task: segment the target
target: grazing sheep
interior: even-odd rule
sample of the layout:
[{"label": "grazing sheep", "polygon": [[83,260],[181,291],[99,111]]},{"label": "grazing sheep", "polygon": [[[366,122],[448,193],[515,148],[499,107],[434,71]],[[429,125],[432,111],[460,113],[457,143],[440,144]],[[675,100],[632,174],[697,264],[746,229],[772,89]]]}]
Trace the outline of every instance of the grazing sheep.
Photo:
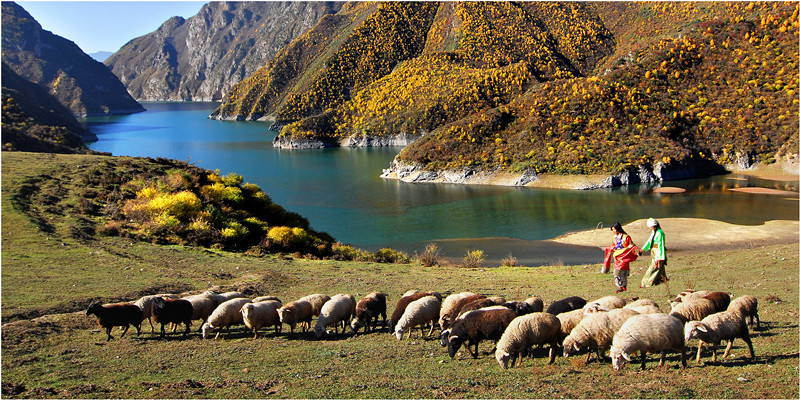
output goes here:
[{"label": "grazing sheep", "polygon": [[677,295],[673,302],[682,302],[687,301],[698,298],[702,298],[706,296],[706,295],[710,293],[709,291],[696,291],[693,289],[687,289]]},{"label": "grazing sheep", "polygon": [[343,334],[346,327],[347,322],[349,322],[355,313],[356,302],[354,296],[347,294],[337,294],[323,305],[314,330],[315,337],[319,338],[325,333],[328,326],[333,325],[337,335],[340,324],[343,329]]},{"label": "grazing sheep", "polygon": [[429,292],[424,292],[410,291],[405,294],[399,299],[391,316],[389,322],[389,328],[391,333],[394,333],[396,325],[404,313],[408,305],[409,304],[414,301],[434,294]]},{"label": "grazing sheep", "polygon": [[114,338],[110,333],[114,326],[124,326],[125,328],[120,338],[124,336],[132,324],[137,330],[137,335],[140,335],[140,328],[142,321],[142,309],[131,303],[116,303],[103,305],[99,303],[92,303],[86,310],[86,316],[93,314],[97,317],[97,321],[100,326],[106,328],[107,338],[107,342]]},{"label": "grazing sheep", "polygon": [[188,335],[190,328],[193,312],[192,303],[184,299],[166,299],[160,297],[153,299],[152,308],[152,313],[156,322],[161,324],[161,337],[165,338],[165,324],[171,323],[175,324],[184,323],[186,327],[184,334],[184,338]]},{"label": "grazing sheep", "polygon": [[202,326],[217,307],[217,301],[213,294],[208,294],[204,293],[202,294],[192,295],[181,298],[188,301],[192,304],[192,320],[201,320],[201,329],[202,331]]},{"label": "grazing sheep", "polygon": [[703,344],[711,345],[712,351],[712,361],[716,362],[717,354],[716,350],[721,340],[727,340],[728,344],[722,358],[727,358],[732,347],[733,342],[735,338],[742,338],[748,346],[750,354],[750,358],[754,358],[754,353],[753,348],[745,318],[740,312],[733,310],[713,314],[706,317],[701,321],[691,321],[687,322],[684,328],[685,340],[698,339],[700,340],[697,351],[696,362],[700,362],[701,351]]},{"label": "grazing sheep", "polygon": [[556,315],[584,307],[586,304],[586,300],[582,298],[576,296],[572,296],[559,300],[555,301],[549,305],[546,311],[551,314]]},{"label": "grazing sheep", "polygon": [[164,298],[177,299],[179,296],[172,294],[157,294],[153,295],[147,295],[140,298],[133,303],[138,306],[139,306],[142,311],[142,322],[147,319],[151,327],[151,332],[154,332],[154,327],[151,319],[150,318],[152,315],[152,306],[154,298]]},{"label": "grazing sheep", "polygon": [[503,369],[513,366],[519,356],[518,366],[522,364],[522,359],[533,345],[550,344],[550,356],[548,364],[552,364],[555,360],[560,330],[560,320],[555,316],[548,313],[537,312],[517,317],[511,321],[498,342],[495,357]]},{"label": "grazing sheep", "polygon": [[531,312],[541,312],[544,310],[543,301],[541,298],[534,296],[525,300],[524,302],[530,305],[534,311]]},{"label": "grazing sheep", "polygon": [[627,319],[639,313],[630,309],[621,308],[609,311],[592,314],[581,320],[578,324],[563,341],[563,356],[567,357],[584,347],[588,347],[590,351],[588,353],[586,362],[588,362],[593,350],[597,353],[598,361],[602,359],[602,354],[610,348],[615,334]]},{"label": "grazing sheep", "polygon": [[516,312],[517,316],[525,315],[536,312],[540,312],[543,310],[540,306],[537,311],[536,307],[524,301],[512,301],[502,304],[502,306],[510,309]]},{"label": "grazing sheep", "polygon": [[758,315],[758,302],[756,297],[749,295],[742,295],[732,300],[728,307],[729,311],[737,310],[745,317],[749,317],[749,325],[752,326],[755,318],[757,327],[760,328],[760,319]]},{"label": "grazing sheep", "polygon": [[663,366],[667,350],[672,349],[680,352],[682,367],[686,369],[686,358],[684,342],[683,325],[681,321],[673,316],[661,313],[647,314],[634,315],[627,320],[614,335],[610,352],[613,368],[618,371],[626,361],[631,361],[630,354],[637,351],[641,352],[641,369],[645,369],[646,353],[661,351],[661,357],[659,366]]},{"label": "grazing sheep", "polygon": [[216,329],[220,329],[214,339],[218,338],[222,328],[229,330],[230,326],[244,323],[241,310],[244,305],[253,302],[249,299],[245,298],[233,298],[222,303],[216,307],[214,311],[201,328],[203,340]]},{"label": "grazing sheep", "polygon": [[714,305],[715,309],[715,313],[719,312],[726,311],[730,303],[731,299],[729,294],[724,292],[711,292],[704,296],[704,298],[710,300]]},{"label": "grazing sheep", "polygon": [[456,319],[457,314],[453,312],[455,307],[460,300],[471,296],[475,296],[475,293],[469,292],[460,292],[462,293],[457,293],[447,296],[442,304],[439,320],[439,324],[442,330],[447,329],[452,319]]},{"label": "grazing sheep", "polygon": [[324,294],[310,294],[312,295],[305,296],[299,299],[305,301],[309,302],[312,306],[312,310],[313,316],[319,316],[323,307],[325,303],[332,299],[331,297]]},{"label": "grazing sheep", "polygon": [[703,298],[696,298],[691,300],[675,303],[675,306],[669,315],[676,317],[683,323],[694,320],[699,321],[709,315],[715,313],[716,308],[710,300]]},{"label": "grazing sheep", "polygon": [[464,305],[459,311],[457,318],[462,315],[469,311],[475,310],[492,306],[503,305],[504,301],[498,304],[496,301],[502,298],[485,298],[470,302]]},{"label": "grazing sheep", "polygon": [[[498,341],[512,320],[517,317],[515,312],[505,307],[497,306],[470,311],[453,321],[449,329],[442,333],[442,338],[447,340],[448,353],[452,359],[461,346],[466,342],[466,347],[474,359],[478,357],[478,346],[481,340],[489,340]],[[474,346],[474,353],[470,347],[469,346]]]},{"label": "grazing sheep", "polygon": [[405,331],[409,331],[409,337],[414,327],[419,326],[424,336],[424,326],[429,323],[432,325],[428,337],[432,334],[436,321],[439,317],[439,312],[441,304],[441,300],[437,296],[429,295],[413,301],[409,303],[395,327],[394,334],[398,340],[401,340]]},{"label": "grazing sheep", "polygon": [[618,296],[606,296],[588,303],[583,308],[595,305],[609,309],[613,309],[622,308],[626,305],[626,301]]},{"label": "grazing sheep", "polygon": [[351,322],[351,328],[354,334],[363,326],[365,333],[370,331],[370,322],[372,322],[372,332],[376,329],[379,316],[383,316],[383,321],[382,328],[385,328],[387,320],[386,307],[386,294],[378,292],[373,292],[360,300],[355,308],[355,317]]},{"label": "grazing sheep", "polygon": [[276,335],[281,332],[282,325],[277,311],[281,306],[281,302],[276,300],[266,300],[262,301],[244,304],[241,309],[242,319],[245,326],[254,332],[254,338],[258,338],[258,330],[265,327],[274,326]]},{"label": "grazing sheep", "polygon": [[581,321],[585,317],[584,310],[580,308],[574,310],[562,313],[556,316],[560,321],[560,331],[559,342],[561,343]]},{"label": "grazing sheep", "polygon": [[274,296],[260,296],[253,299],[252,300],[253,303],[268,301],[277,301],[277,302],[282,304],[282,302],[278,297]]},{"label": "grazing sheep", "polygon": [[303,300],[295,300],[279,308],[278,311],[280,321],[290,326],[291,333],[294,333],[295,326],[299,323],[303,324],[302,325],[303,332],[306,332],[314,315],[313,312],[313,307],[310,302]]}]

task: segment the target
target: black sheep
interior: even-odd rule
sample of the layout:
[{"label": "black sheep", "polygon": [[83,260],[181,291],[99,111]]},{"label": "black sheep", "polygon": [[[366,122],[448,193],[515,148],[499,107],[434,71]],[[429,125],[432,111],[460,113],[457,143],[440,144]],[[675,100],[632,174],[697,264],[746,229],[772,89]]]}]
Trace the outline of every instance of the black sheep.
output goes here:
[{"label": "black sheep", "polygon": [[107,336],[107,342],[114,338],[110,332],[114,326],[124,326],[125,328],[121,336],[123,337],[131,325],[136,326],[138,336],[140,333],[140,328],[142,320],[142,310],[137,306],[131,303],[119,303],[103,305],[99,303],[92,303],[88,308],[86,312],[87,316],[92,314],[96,315],[98,324],[102,327],[106,329]]},{"label": "black sheep", "polygon": [[193,312],[192,302],[184,299],[167,299],[159,297],[153,300],[153,315],[156,322],[161,324],[161,338],[165,337],[165,325],[171,323],[177,324],[184,323],[186,327],[184,333],[184,337],[188,336]]},{"label": "black sheep", "polygon": [[573,296],[552,302],[547,308],[546,312],[554,315],[582,308],[586,305],[586,300],[582,298],[576,296]]},{"label": "black sheep", "polygon": [[356,317],[351,324],[351,328],[355,334],[360,327],[364,327],[365,332],[370,332],[370,322],[372,322],[372,331],[375,331],[379,316],[383,316],[383,323],[382,328],[385,328],[387,320],[386,309],[386,294],[375,292],[368,295],[359,301],[355,308]]},{"label": "black sheep", "polygon": [[[455,356],[462,344],[466,342],[466,346],[473,358],[477,358],[478,354],[478,344],[483,340],[499,340],[506,328],[513,319],[517,317],[516,312],[504,307],[490,307],[471,311],[454,320],[449,329],[442,333],[442,342],[446,342],[449,354],[451,358]],[[470,347],[474,345],[474,353]]]},{"label": "black sheep", "polygon": [[540,308],[537,309],[535,305],[530,304],[523,301],[513,301],[502,304],[502,306],[506,307],[516,312],[517,316],[521,316],[535,312],[540,312],[543,310]]}]

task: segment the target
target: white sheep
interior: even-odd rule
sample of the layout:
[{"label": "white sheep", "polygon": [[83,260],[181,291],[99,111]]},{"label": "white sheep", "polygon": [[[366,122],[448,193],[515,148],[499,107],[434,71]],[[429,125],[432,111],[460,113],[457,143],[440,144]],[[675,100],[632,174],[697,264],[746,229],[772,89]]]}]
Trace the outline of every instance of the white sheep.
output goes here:
[{"label": "white sheep", "polygon": [[305,301],[309,302],[312,306],[312,310],[313,316],[319,316],[323,307],[325,303],[332,299],[331,297],[324,294],[313,294],[300,298],[299,301]]},{"label": "white sheep", "polygon": [[645,306],[651,306],[660,309],[660,308],[656,302],[650,299],[638,299],[630,303],[626,304],[623,308],[627,308],[628,309]]},{"label": "white sheep", "polygon": [[327,326],[333,325],[336,333],[338,334],[338,329],[340,325],[345,330],[346,325],[354,315],[356,303],[354,296],[347,294],[337,294],[324,303],[322,307],[316,324],[314,328],[314,333],[317,338],[321,337],[326,331]]},{"label": "white sheep", "polygon": [[570,333],[580,322],[585,316],[583,308],[579,308],[574,310],[562,313],[556,315],[560,322],[560,333],[559,342],[562,342]]},{"label": "white sheep", "polygon": [[724,359],[729,355],[733,342],[735,338],[742,338],[748,346],[751,358],[755,357],[745,318],[738,310],[732,310],[713,314],[706,317],[701,321],[691,321],[687,322],[684,328],[685,340],[698,339],[700,340],[697,351],[696,362],[700,362],[701,351],[703,344],[711,345],[712,351],[712,361],[716,362],[717,354],[716,350],[721,340],[727,340],[728,344],[723,355]]},{"label": "white sheep", "polygon": [[215,300],[217,306],[221,304],[226,301],[236,298],[242,298],[246,297],[244,294],[237,291],[232,291],[221,293],[217,293],[211,290],[208,290],[202,293],[211,297]]},{"label": "white sheep", "polygon": [[586,361],[588,362],[593,350],[597,353],[598,360],[602,360],[602,354],[610,348],[615,334],[627,319],[640,313],[633,310],[624,308],[620,309],[615,309],[608,312],[601,312],[590,315],[580,321],[578,324],[563,341],[563,356],[567,357],[585,347],[589,348]]},{"label": "white sheep", "polygon": [[617,296],[606,296],[588,303],[584,307],[584,308],[595,305],[609,309],[613,309],[622,308],[626,305],[626,301],[622,298]]},{"label": "white sheep", "polygon": [[749,317],[749,325],[752,326],[755,318],[757,327],[760,327],[760,319],[758,315],[758,301],[756,297],[749,295],[743,295],[733,299],[726,310],[730,311],[737,310],[745,317]]},{"label": "white sheep", "polygon": [[266,301],[276,301],[282,304],[281,300],[278,297],[274,296],[260,296],[253,299],[252,300],[253,303],[261,302]]},{"label": "white sheep", "polygon": [[133,303],[136,305],[142,310],[142,320],[143,322],[146,318],[149,322],[151,327],[151,332],[155,331],[151,318],[152,314],[153,302],[156,298],[161,298],[178,299],[178,296],[174,294],[157,294],[153,295],[147,295],[140,298]]},{"label": "white sheep", "polygon": [[695,299],[703,298],[711,292],[704,290],[700,291],[696,291],[693,289],[687,289],[677,295],[673,302],[683,302]]},{"label": "white sheep", "polygon": [[432,325],[428,336],[432,334],[436,321],[439,317],[441,302],[439,298],[435,296],[427,296],[409,303],[400,319],[396,325],[394,334],[398,340],[401,340],[405,331],[409,331],[409,337],[414,327],[419,326],[424,336],[424,326],[429,323]]},{"label": "white sheep", "polygon": [[212,295],[204,293],[203,294],[199,294],[183,297],[183,299],[188,300],[192,305],[192,320],[200,320],[202,321],[200,330],[202,327],[202,323],[204,323],[217,307],[217,299]]},{"label": "white sheep", "polygon": [[645,369],[646,353],[661,351],[660,367],[664,365],[666,350],[671,349],[681,352],[681,365],[686,369],[686,358],[684,342],[683,325],[681,321],[673,316],[661,313],[656,314],[646,314],[634,315],[627,320],[614,335],[610,352],[613,368],[618,371],[626,361],[631,361],[631,353],[638,351],[641,355],[641,368]]},{"label": "white sheep", "polygon": [[699,321],[707,316],[716,312],[716,308],[713,302],[704,298],[697,298],[690,300],[685,300],[679,303],[673,303],[674,305],[670,314],[671,315],[677,318],[683,323],[694,320]]},{"label": "white sheep", "polygon": [[279,308],[278,311],[280,321],[290,326],[291,331],[293,334],[295,328],[298,323],[302,323],[303,333],[307,330],[310,325],[310,322],[314,315],[313,312],[313,307],[311,303],[307,301],[298,299],[287,304]]},{"label": "white sheep", "polygon": [[262,301],[244,304],[241,309],[243,322],[246,327],[254,332],[254,338],[258,338],[258,330],[265,327],[274,326],[276,335],[280,333],[282,325],[277,311],[281,306],[281,301],[269,300]]},{"label": "white sheep", "polygon": [[522,363],[522,359],[532,345],[545,344],[550,344],[549,365],[554,362],[560,334],[560,320],[555,316],[548,313],[537,312],[520,316],[513,319],[505,330],[497,344],[495,354],[496,359],[503,369],[509,368],[509,364],[513,367],[519,355],[518,367]]},{"label": "white sheep", "polygon": [[220,329],[214,339],[218,338],[222,328],[228,329],[232,325],[243,324],[243,319],[241,309],[246,304],[251,303],[251,300],[246,298],[233,298],[222,303],[216,307],[214,311],[201,328],[203,338],[205,338],[216,329]]},{"label": "white sheep", "polygon": [[446,297],[442,303],[440,312],[439,321],[438,321],[441,328],[443,330],[447,329],[451,320],[457,316],[453,315],[454,307],[458,304],[461,299],[475,295],[475,293],[469,292],[462,292],[458,293],[452,294]]},{"label": "white sheep", "polygon": [[639,305],[641,306],[627,307],[623,308],[635,311],[641,314],[663,313],[658,307],[651,305]]}]

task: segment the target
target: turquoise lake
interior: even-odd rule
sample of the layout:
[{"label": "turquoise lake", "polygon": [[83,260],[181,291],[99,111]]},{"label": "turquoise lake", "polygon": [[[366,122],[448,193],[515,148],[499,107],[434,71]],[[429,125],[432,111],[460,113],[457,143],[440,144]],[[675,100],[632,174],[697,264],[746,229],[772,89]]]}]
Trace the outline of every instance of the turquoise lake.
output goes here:
[{"label": "turquoise lake", "polygon": [[207,120],[216,103],[143,103],[147,112],[124,116],[92,118],[84,122],[99,138],[88,145],[91,149],[120,156],[163,157],[187,161],[204,168],[241,174],[247,182],[258,184],[279,204],[308,218],[314,229],[330,233],[339,241],[374,251],[382,247],[393,247],[411,254],[423,251],[426,243],[436,241],[447,257],[460,258],[469,250],[486,250],[488,263],[512,253],[524,265],[602,263],[602,252],[594,247],[556,245],[541,241],[574,231],[595,228],[599,223],[607,227],[617,221],[624,223],[643,218],[694,217],[751,225],[774,219],[798,220],[798,197],[745,194],[729,191],[733,187],[755,186],[798,191],[797,182],[777,182],[731,175],[699,180],[672,181],[665,185],[688,189],[686,193],[660,195],[643,186],[587,191],[580,191],[441,184],[412,184],[382,179],[378,176],[402,148],[344,148],[317,150],[281,150],[271,147],[276,133],[268,130],[269,123]]}]

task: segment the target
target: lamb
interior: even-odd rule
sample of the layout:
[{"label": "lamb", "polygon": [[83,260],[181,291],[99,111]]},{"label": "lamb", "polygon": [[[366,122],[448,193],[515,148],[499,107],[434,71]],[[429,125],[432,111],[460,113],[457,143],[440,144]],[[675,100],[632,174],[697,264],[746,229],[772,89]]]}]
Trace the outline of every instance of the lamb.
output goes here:
[{"label": "lamb", "polygon": [[661,313],[647,314],[634,315],[627,320],[614,335],[610,352],[613,368],[618,371],[624,364],[626,360],[631,361],[630,354],[637,351],[641,352],[641,369],[645,369],[646,353],[661,351],[661,358],[659,366],[663,366],[667,350],[672,349],[680,352],[682,367],[686,369],[686,358],[684,342],[683,323],[673,316]]},{"label": "lamb", "polygon": [[86,311],[87,316],[93,314],[97,317],[97,321],[100,326],[106,328],[107,338],[107,342],[114,338],[110,333],[114,326],[125,326],[124,330],[120,338],[124,336],[132,324],[137,330],[137,335],[140,335],[140,327],[143,320],[141,316],[142,309],[132,303],[116,303],[103,305],[96,302],[91,304]]},{"label": "lamb", "polygon": [[586,304],[586,300],[582,298],[576,296],[572,296],[559,300],[555,301],[549,305],[546,311],[551,314],[556,315],[584,307]]},{"label": "lamb", "polygon": [[756,297],[749,295],[743,295],[732,300],[728,307],[729,311],[737,310],[745,317],[749,317],[749,325],[752,326],[755,317],[757,328],[760,328],[760,319],[758,315],[758,302]]},{"label": "lamb", "polygon": [[313,307],[311,303],[305,300],[300,300],[298,299],[287,304],[279,308],[278,311],[280,321],[290,326],[291,331],[293,334],[295,328],[298,323],[302,323],[303,332],[306,332],[314,315],[313,312]]},{"label": "lamb", "polygon": [[222,303],[216,307],[214,311],[201,328],[203,340],[216,329],[220,329],[214,339],[218,338],[222,328],[229,329],[230,326],[244,323],[241,310],[244,305],[253,302],[249,299],[245,298],[233,298]]},{"label": "lamb", "polygon": [[355,313],[356,301],[352,295],[344,294],[337,294],[323,305],[318,318],[317,323],[314,328],[315,337],[320,338],[326,331],[327,326],[333,325],[336,333],[338,334],[339,325],[341,325],[344,333],[347,322],[351,320]]},{"label": "lamb", "polygon": [[147,295],[140,298],[133,303],[138,306],[139,306],[142,311],[142,322],[147,319],[151,327],[151,332],[154,332],[154,327],[151,319],[150,318],[152,315],[152,306],[154,298],[164,298],[177,299],[179,296],[172,294],[157,294],[153,295]]},{"label": "lamb", "polygon": [[546,313],[537,312],[514,318],[508,325],[497,344],[495,355],[496,359],[503,369],[508,369],[509,363],[513,367],[519,355],[518,367],[522,364],[522,359],[530,347],[537,344],[551,344],[550,356],[548,364],[552,364],[555,360],[560,330],[560,321],[556,316]]},{"label": "lamb", "polygon": [[188,335],[190,328],[193,312],[192,303],[187,300],[181,299],[166,299],[159,297],[153,300],[152,309],[153,316],[157,323],[161,323],[161,338],[165,338],[165,324],[171,323],[175,324],[184,323],[186,327],[184,334],[184,338]]},{"label": "lamb", "polygon": [[433,293],[427,292],[422,292],[410,291],[405,294],[399,299],[391,316],[389,322],[389,328],[391,333],[394,333],[396,325],[404,313],[408,305],[412,302],[427,296],[433,295]]},{"label": "lamb", "polygon": [[598,360],[602,360],[602,354],[610,348],[614,335],[628,318],[640,314],[634,310],[622,308],[623,309],[615,309],[608,312],[595,313],[581,320],[578,324],[563,341],[563,356],[567,357],[586,346],[589,350],[586,361],[588,362],[593,350],[597,353]]},{"label": "lamb", "polygon": [[217,307],[217,301],[213,294],[209,294],[203,293],[204,294],[191,295],[182,298],[188,301],[192,304],[192,320],[201,320],[201,330],[202,326]]},{"label": "lamb", "polygon": [[606,296],[586,304],[584,308],[594,305],[609,309],[613,309],[622,308],[626,305],[626,301],[618,296]]},{"label": "lamb", "polygon": [[710,300],[704,298],[700,298],[687,301],[676,303],[672,311],[669,315],[676,317],[684,324],[688,321],[694,320],[699,321],[709,315],[715,313],[716,308]]},{"label": "lamb", "polygon": [[245,326],[254,332],[254,338],[258,338],[258,330],[265,327],[274,326],[276,335],[281,332],[282,325],[277,311],[281,306],[281,302],[276,300],[266,300],[262,301],[244,304],[241,309],[242,319]]},{"label": "lamb", "polygon": [[[515,312],[505,307],[499,306],[485,308],[468,312],[455,320],[447,331],[443,332],[442,337],[447,339],[448,354],[453,358],[461,346],[466,342],[466,347],[474,359],[478,357],[478,346],[481,340],[489,340],[498,341],[512,320],[518,317]],[[470,347],[469,346],[474,346],[474,353]]]},{"label": "lamb", "polygon": [[475,296],[475,293],[469,292],[462,292],[447,296],[442,304],[439,320],[439,324],[442,330],[447,329],[451,321],[451,320],[455,318],[457,314],[454,313],[453,310],[459,300],[471,296]]},{"label": "lamb", "polygon": [[351,322],[351,328],[354,334],[363,326],[366,333],[370,331],[370,323],[372,320],[372,331],[375,331],[379,316],[383,317],[382,329],[386,326],[387,319],[386,308],[386,294],[378,292],[373,292],[360,300],[355,308],[355,317]]},{"label": "lamb", "polygon": [[754,352],[747,325],[745,321],[745,317],[737,310],[732,310],[713,314],[706,317],[701,321],[691,321],[687,322],[684,328],[685,340],[698,339],[700,340],[697,351],[696,362],[700,362],[702,344],[710,344],[712,349],[712,361],[716,362],[717,354],[716,350],[721,340],[727,340],[728,344],[723,355],[724,359],[729,355],[733,342],[735,338],[742,338],[748,346],[750,354],[750,358],[754,358]]},{"label": "lamb", "polygon": [[583,309],[579,308],[574,310],[563,313],[556,315],[560,322],[560,331],[559,342],[562,342],[580,322],[585,316]]},{"label": "lamb", "polygon": [[303,300],[309,302],[312,306],[312,310],[313,316],[319,316],[323,307],[325,303],[332,299],[331,297],[324,294],[318,294],[312,294],[301,298],[298,300]]},{"label": "lamb", "polygon": [[435,322],[439,317],[439,311],[441,306],[441,302],[439,298],[433,295],[429,295],[413,301],[409,303],[401,317],[397,323],[394,330],[394,334],[397,339],[401,340],[405,331],[409,331],[409,337],[414,327],[419,326],[424,336],[424,327],[428,322],[432,325],[428,336],[432,334]]}]

